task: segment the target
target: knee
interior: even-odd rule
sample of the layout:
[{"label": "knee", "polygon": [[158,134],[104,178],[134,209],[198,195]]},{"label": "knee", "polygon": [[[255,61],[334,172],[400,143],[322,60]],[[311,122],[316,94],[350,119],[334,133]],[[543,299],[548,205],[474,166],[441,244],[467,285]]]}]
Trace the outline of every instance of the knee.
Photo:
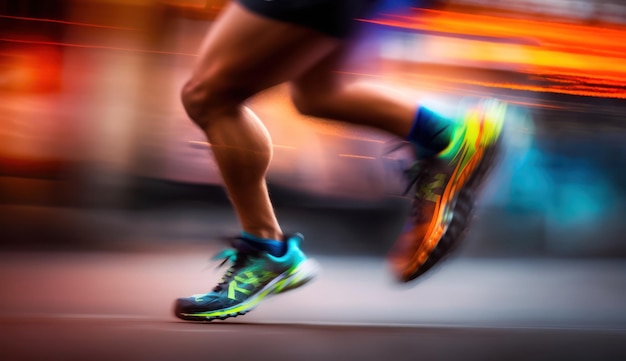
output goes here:
[{"label": "knee", "polygon": [[211,120],[218,118],[220,114],[237,111],[245,98],[242,94],[245,93],[233,84],[223,80],[208,78],[203,79],[191,78],[183,87],[181,93],[181,98],[183,106],[187,114],[199,127],[204,128],[208,125]]},{"label": "knee", "polygon": [[181,93],[181,98],[183,106],[189,117],[195,122],[200,118],[201,113],[204,106],[204,102],[207,97],[205,91],[199,83],[192,79],[187,81],[183,87]]}]

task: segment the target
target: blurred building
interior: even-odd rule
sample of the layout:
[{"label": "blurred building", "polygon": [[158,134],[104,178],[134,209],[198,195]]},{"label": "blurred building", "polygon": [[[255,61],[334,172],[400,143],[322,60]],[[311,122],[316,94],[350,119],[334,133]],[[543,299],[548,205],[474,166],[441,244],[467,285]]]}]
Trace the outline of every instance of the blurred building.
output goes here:
[{"label": "blurred building", "polygon": [[[411,92],[417,98],[442,111],[451,111],[453,102],[465,96],[498,96],[514,104],[509,116],[528,126],[517,129],[505,161],[496,171],[481,203],[483,218],[474,231],[473,254],[532,253],[559,255],[625,255],[624,226],[619,217],[625,205],[623,123],[626,96],[623,6],[613,1],[581,1],[493,3],[457,0],[425,4],[428,10],[399,11],[402,1],[363,21],[363,34],[347,67],[339,70],[360,81],[377,80],[393,89]],[[179,91],[192,66],[202,38],[227,1],[171,0],[46,0],[0,1],[0,229],[11,235],[5,242],[26,238],[23,228],[51,227],[49,214],[58,209],[84,211],[102,210],[154,209],[181,206],[227,205],[219,186],[221,182],[203,134],[188,120],[179,101]],[[265,121],[272,134],[276,152],[268,179],[277,203],[289,207],[350,209],[401,212],[397,197],[404,183],[399,173],[409,162],[408,152],[386,153],[394,139],[380,132],[299,116],[287,98],[285,88],[279,86],[256,97],[249,104]],[[72,234],[74,217],[62,218]]]}]

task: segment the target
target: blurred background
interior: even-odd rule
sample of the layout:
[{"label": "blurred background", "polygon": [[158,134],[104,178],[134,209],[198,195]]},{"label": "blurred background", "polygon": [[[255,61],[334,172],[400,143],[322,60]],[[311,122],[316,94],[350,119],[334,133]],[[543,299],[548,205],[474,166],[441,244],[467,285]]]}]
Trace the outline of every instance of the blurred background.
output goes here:
[{"label": "blurred background", "polygon": [[[179,100],[179,90],[188,75],[205,32],[227,1],[181,0],[3,0],[0,4],[0,240],[6,249],[113,248],[202,242],[239,229],[230,211],[205,138],[186,117]],[[466,96],[496,96],[515,105],[508,115],[518,126],[502,161],[481,198],[477,222],[464,249],[466,255],[522,255],[622,257],[626,255],[625,226],[621,219],[626,200],[625,143],[623,118],[626,94],[626,5],[617,0],[566,0],[539,5],[531,0],[497,3],[478,0],[432,1],[407,11],[407,1],[397,1],[369,18],[361,19],[361,35],[346,69],[337,69],[355,78],[373,81],[415,94],[415,98],[443,111]],[[275,155],[269,175],[270,189],[286,229],[301,231],[313,238],[310,247],[325,252],[383,254],[398,232],[408,202],[400,197],[403,185],[399,170],[407,165],[407,154],[386,152],[392,139],[386,134],[297,115],[280,85],[251,100],[250,105],[265,121],[273,137]]]},{"label": "blurred background", "polygon": [[[260,115],[273,135],[274,157],[267,180],[284,231],[305,233],[304,249],[322,263],[323,273],[314,284],[267,302],[241,322],[239,318],[217,327],[172,322],[171,303],[176,297],[207,291],[222,274],[201,272],[211,254],[225,245],[222,237],[236,235],[240,229],[223,191],[207,140],[185,115],[178,94],[190,71],[203,37],[227,1],[213,0],[0,0],[0,331],[0,346],[5,360],[176,360],[208,354],[236,359],[334,359],[559,360],[626,360],[626,223],[622,218],[626,208],[626,4],[621,0],[435,0],[419,3],[395,0],[359,22],[360,28],[353,55],[339,72],[360,81],[372,81],[409,94],[440,112],[453,112],[457,101],[489,95],[509,102],[506,150],[482,193],[472,229],[453,259],[408,289],[393,283],[383,258],[400,231],[410,203],[402,195],[405,184],[402,174],[410,159],[407,149],[391,150],[396,140],[378,131],[298,116],[281,85],[252,98],[248,105]],[[232,332],[248,339],[242,348]]]},{"label": "blurred background", "polygon": [[[184,0],[0,0],[0,246],[6,249],[122,249],[135,247],[198,244],[238,230],[204,136],[187,118],[179,102],[179,91],[189,73],[202,38],[226,1]],[[498,166],[480,202],[478,218],[463,251],[468,256],[544,255],[562,257],[626,257],[625,226],[621,218],[626,206],[624,114],[626,103],[626,5],[616,0],[566,0],[541,3],[532,0],[498,3],[476,0],[430,1],[415,9],[412,2],[396,0],[361,22],[361,30],[354,53],[342,73],[361,80],[373,80],[416,95],[416,99],[446,112],[463,96],[496,96],[514,104],[507,116],[517,125],[503,161]],[[273,197],[286,230],[302,231],[312,239],[309,246],[318,252],[383,255],[399,231],[408,202],[400,197],[404,184],[400,171],[408,165],[408,153],[387,153],[393,141],[386,133],[298,116],[280,85],[251,100],[250,105],[265,121],[273,137],[275,155],[269,177]]]}]

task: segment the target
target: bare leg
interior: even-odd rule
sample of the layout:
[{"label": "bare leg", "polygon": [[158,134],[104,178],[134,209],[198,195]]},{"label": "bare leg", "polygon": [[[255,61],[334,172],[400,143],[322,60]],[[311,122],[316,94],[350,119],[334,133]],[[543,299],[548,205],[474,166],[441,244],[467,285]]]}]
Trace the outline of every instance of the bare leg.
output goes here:
[{"label": "bare leg", "polygon": [[271,140],[265,127],[253,113],[241,106],[246,99],[267,88],[300,76],[339,46],[341,42],[308,29],[263,18],[251,13],[233,1],[224,11],[219,19],[213,25],[203,47],[198,65],[183,90],[182,99],[190,118],[204,130],[210,143],[228,193],[244,231],[260,237],[281,240],[282,234],[267,191],[265,177],[272,154]]},{"label": "bare leg", "polygon": [[[423,158],[419,166],[411,208],[411,215],[390,256],[392,269],[398,279],[404,282],[410,281],[428,271],[457,245],[468,226],[475,195],[498,150],[498,142],[507,106],[495,101],[482,102],[468,110],[463,123],[458,126],[448,119],[431,118],[432,122],[428,123],[428,111],[419,114],[415,122],[418,128],[412,129],[418,111],[416,102],[376,88],[344,82],[336,71],[342,53],[337,52],[292,82],[292,97],[300,111],[309,115],[334,119],[384,129],[405,139],[409,138],[417,147],[425,144],[451,146],[448,156]],[[434,142],[444,131],[457,136],[441,136],[439,145]],[[420,135],[426,135],[425,143]],[[428,151],[435,150],[433,146]]]},{"label": "bare leg", "polygon": [[343,49],[338,49],[336,52],[296,79],[292,81],[291,86],[292,97],[296,106],[303,114],[373,127],[387,131],[405,140],[411,129],[418,105],[416,100],[398,91],[377,85],[357,82],[346,82],[337,71],[343,58]]}]

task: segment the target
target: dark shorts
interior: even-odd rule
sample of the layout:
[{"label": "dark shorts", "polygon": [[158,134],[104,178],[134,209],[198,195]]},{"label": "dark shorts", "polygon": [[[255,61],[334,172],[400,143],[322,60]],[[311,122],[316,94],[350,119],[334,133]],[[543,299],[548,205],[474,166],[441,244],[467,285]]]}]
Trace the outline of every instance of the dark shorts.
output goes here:
[{"label": "dark shorts", "polygon": [[259,15],[280,21],[287,22],[311,28],[327,35],[338,38],[344,38],[350,35],[356,24],[355,19],[365,15],[373,6],[376,0],[236,0],[242,5],[249,10]]}]

